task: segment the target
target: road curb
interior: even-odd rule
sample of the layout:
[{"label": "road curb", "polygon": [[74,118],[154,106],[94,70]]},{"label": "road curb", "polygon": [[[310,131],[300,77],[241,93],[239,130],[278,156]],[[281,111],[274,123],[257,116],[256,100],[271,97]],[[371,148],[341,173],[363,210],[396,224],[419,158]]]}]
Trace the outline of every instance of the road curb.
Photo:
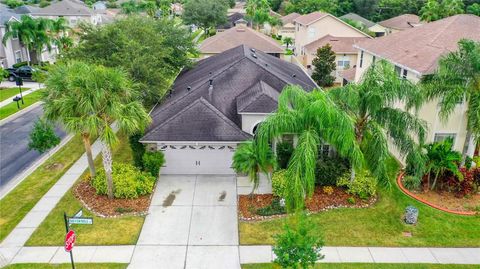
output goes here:
[{"label": "road curb", "polygon": [[39,106],[44,102],[41,101],[39,101],[9,116],[1,120],[0,121],[0,126],[1,126],[17,118]]},{"label": "road curb", "polygon": [[25,170],[20,174],[15,177],[1,190],[0,191],[0,199],[2,199],[10,192],[16,187],[27,177],[31,174],[40,166],[48,160],[51,156],[57,152],[71,140],[71,139],[75,136],[70,134],[61,140],[61,141],[58,145],[49,151],[42,157],[31,165]]}]

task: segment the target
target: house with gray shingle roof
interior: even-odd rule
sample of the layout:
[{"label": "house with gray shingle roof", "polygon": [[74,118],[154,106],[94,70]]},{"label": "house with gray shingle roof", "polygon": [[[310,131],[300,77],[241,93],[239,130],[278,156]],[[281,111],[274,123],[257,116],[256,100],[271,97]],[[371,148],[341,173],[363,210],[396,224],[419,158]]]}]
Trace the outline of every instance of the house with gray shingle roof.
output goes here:
[{"label": "house with gray shingle roof", "polygon": [[203,174],[201,173],[233,174],[231,167],[233,152],[239,143],[254,136],[256,128],[268,115],[276,110],[279,94],[286,85],[298,85],[308,91],[317,87],[310,77],[295,65],[244,45],[240,45],[224,52],[199,61],[191,68],[181,72],[175,81],[167,97],[155,106],[150,114],[153,121],[140,141],[150,148],[163,151],[166,159],[166,166],[162,168],[162,173]]},{"label": "house with gray shingle roof", "polygon": [[18,38],[7,40],[4,45],[2,41],[6,31],[6,23],[16,20],[19,20],[21,15],[16,13],[15,11],[9,8],[5,4],[0,4],[0,65],[4,68],[10,68],[14,64],[20,62],[27,61],[29,58],[29,53],[23,45]]},{"label": "house with gray shingle roof", "polygon": [[33,17],[42,17],[46,18],[55,19],[61,17],[65,18],[71,27],[75,27],[81,22],[87,22],[96,25],[101,23],[101,18],[100,14],[84,4],[83,2],[75,0],[63,0],[61,1],[53,2],[49,5],[43,8],[35,8],[29,7],[25,12]]}]

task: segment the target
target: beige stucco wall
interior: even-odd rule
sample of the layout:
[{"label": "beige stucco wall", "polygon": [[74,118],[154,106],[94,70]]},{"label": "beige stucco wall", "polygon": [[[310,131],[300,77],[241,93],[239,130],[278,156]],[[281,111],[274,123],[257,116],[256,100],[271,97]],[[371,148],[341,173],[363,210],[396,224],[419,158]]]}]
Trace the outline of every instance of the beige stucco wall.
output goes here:
[{"label": "beige stucco wall", "polygon": [[376,24],[374,25],[369,28],[368,29],[373,32],[378,33],[382,32],[385,33],[387,32],[387,29],[384,27],[378,24]]},{"label": "beige stucco wall", "polygon": [[295,25],[296,28],[295,33],[295,39],[296,55],[301,55],[305,45],[328,34],[338,37],[362,37],[367,36],[354,28],[343,22],[331,16],[327,16],[307,26],[301,25],[297,23]]},{"label": "beige stucco wall", "polygon": [[[467,126],[466,111],[467,108],[465,104],[459,104],[447,121],[442,121],[439,116],[438,101],[434,100],[424,104],[417,113],[419,117],[427,122],[428,130],[426,140],[428,144],[434,141],[435,134],[455,134],[454,145],[454,149],[461,152],[463,150],[466,134],[466,124]],[[360,56],[361,52],[359,52],[357,58],[357,67],[355,79],[356,82],[360,81],[361,77],[367,69],[372,64],[373,56],[365,51],[364,54],[362,67],[360,67]],[[415,83],[419,83],[421,76],[411,71],[407,70],[407,79]],[[396,107],[404,109],[402,104],[396,104]]]},{"label": "beige stucco wall", "polygon": [[[357,54],[349,53],[337,53],[336,56],[335,62],[337,66],[337,68],[334,73],[336,79],[335,80],[336,83],[341,83],[343,79],[342,78],[338,76],[338,72],[345,69],[346,68],[340,67],[338,66],[338,62],[342,60],[349,60],[350,62],[349,68],[350,67],[352,67],[357,64]],[[310,66],[310,68],[308,69],[310,73],[313,72],[314,67],[312,66],[312,62],[313,60],[316,56],[316,51],[312,51],[306,50],[305,55],[300,57],[303,61],[302,64],[306,67]]]},{"label": "beige stucco wall", "polygon": [[278,34],[282,36],[282,38],[289,37],[293,39],[295,38],[295,26],[293,23],[289,23],[284,25],[279,29]]},{"label": "beige stucco wall", "polygon": [[243,114],[242,112],[241,116],[242,122],[242,130],[247,133],[253,135],[253,128],[259,123],[265,120],[265,118],[270,114],[251,113]]}]

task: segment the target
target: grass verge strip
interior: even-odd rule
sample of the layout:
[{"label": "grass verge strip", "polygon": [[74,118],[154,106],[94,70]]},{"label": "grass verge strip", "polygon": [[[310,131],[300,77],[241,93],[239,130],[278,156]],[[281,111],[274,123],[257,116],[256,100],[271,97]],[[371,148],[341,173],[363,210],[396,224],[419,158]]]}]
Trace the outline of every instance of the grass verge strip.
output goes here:
[{"label": "grass verge strip", "polygon": [[[0,87],[0,101],[3,101],[11,97],[12,99],[15,95],[19,95],[19,89],[18,87],[4,88]],[[22,86],[22,93],[30,89],[28,88],[23,88]]]},{"label": "grass verge strip", "polygon": [[[442,264],[386,264],[376,263],[372,264],[350,263],[321,263],[315,265],[313,269],[408,269],[471,269],[478,268],[478,265],[464,265]],[[245,264],[240,267],[243,269],[279,269],[282,267],[272,263],[267,264]]]},{"label": "grass verge strip", "polygon": [[[72,264],[52,264],[30,263],[26,263],[24,264],[13,264],[6,267],[3,269],[70,269]],[[123,269],[127,268],[128,264],[114,263],[75,263],[75,268],[78,269]]]},{"label": "grass verge strip", "polygon": [[37,91],[31,93],[23,97],[24,101],[24,104],[21,104],[21,101],[19,101],[20,109],[18,109],[17,104],[16,102],[13,102],[7,105],[0,108],[0,120],[1,120],[22,110],[28,107],[37,102],[41,99],[42,95],[42,91],[41,90],[37,90]]}]

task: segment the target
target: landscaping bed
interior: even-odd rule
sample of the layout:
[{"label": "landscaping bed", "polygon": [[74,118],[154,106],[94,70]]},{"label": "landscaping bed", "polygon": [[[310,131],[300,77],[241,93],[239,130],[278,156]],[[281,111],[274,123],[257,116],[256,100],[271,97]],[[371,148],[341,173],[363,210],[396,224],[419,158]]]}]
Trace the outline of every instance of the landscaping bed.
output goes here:
[{"label": "landscaping bed", "polygon": [[[443,264],[393,264],[377,263],[373,264],[357,263],[316,263],[313,269],[407,269],[405,268],[412,269],[472,269],[479,267],[476,265],[465,265]],[[242,264],[242,269],[279,269],[282,267],[272,263],[267,264]]]},{"label": "landscaping bed", "polygon": [[92,211],[95,215],[103,217],[116,217],[130,215],[144,215],[148,210],[152,195],[147,195],[141,196],[135,199],[117,199],[119,198],[110,199],[104,195],[97,195],[89,177],[87,177],[82,180],[74,187],[73,194],[88,210]]},{"label": "landscaping bed", "polygon": [[425,200],[444,208],[455,211],[462,212],[467,212],[476,211],[480,212],[480,194],[475,194],[463,197],[459,197],[454,194],[450,192],[443,191],[437,192],[427,191],[429,192],[413,192],[415,195],[423,200]]},{"label": "landscaping bed", "polygon": [[[314,193],[312,198],[306,200],[306,208],[310,213],[314,213],[337,208],[362,208],[370,206],[376,201],[376,197],[371,197],[370,199],[364,200],[356,196],[347,193],[344,188],[338,187],[328,187],[316,186]],[[238,211],[240,220],[248,221],[268,219],[278,217],[285,216],[284,212],[277,214],[263,214],[259,211],[277,202],[278,198],[271,194],[257,194],[255,195],[239,195]]]}]

